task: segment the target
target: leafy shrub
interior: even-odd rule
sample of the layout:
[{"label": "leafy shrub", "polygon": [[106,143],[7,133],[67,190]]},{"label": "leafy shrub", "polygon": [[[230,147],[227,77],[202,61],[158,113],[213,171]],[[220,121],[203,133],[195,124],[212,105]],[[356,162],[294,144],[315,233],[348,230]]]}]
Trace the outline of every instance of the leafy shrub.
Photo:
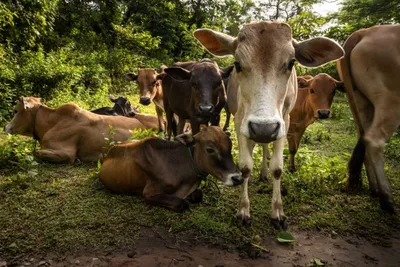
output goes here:
[{"label": "leafy shrub", "polygon": [[6,135],[2,137],[3,141],[0,145],[0,167],[9,167],[14,165],[18,165],[21,169],[28,169],[33,167],[37,165],[37,163],[33,155],[34,141],[29,139],[23,138],[13,135]]}]

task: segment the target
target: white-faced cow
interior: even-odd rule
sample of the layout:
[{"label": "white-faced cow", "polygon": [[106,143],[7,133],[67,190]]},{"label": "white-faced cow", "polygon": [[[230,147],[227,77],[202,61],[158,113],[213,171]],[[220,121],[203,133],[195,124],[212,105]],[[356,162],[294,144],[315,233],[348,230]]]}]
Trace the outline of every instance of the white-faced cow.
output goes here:
[{"label": "white-faced cow", "polygon": [[234,115],[235,126],[238,138],[239,150],[239,167],[244,175],[237,217],[242,223],[246,224],[250,223],[250,204],[248,196],[248,182],[253,165],[252,152],[256,143],[262,144],[264,151],[263,163],[261,174],[267,176],[266,152],[268,143],[273,142],[273,153],[270,162],[270,170],[273,175],[273,190],[271,219],[274,226],[287,228],[281,196],[281,181],[283,166],[283,152],[284,142],[289,126],[289,114],[295,104],[297,93],[297,87],[296,72],[294,66],[296,59],[301,65],[313,67],[341,58],[344,53],[342,48],[335,42],[329,39],[320,37],[300,42],[295,41],[292,37],[291,28],[287,24],[278,22],[260,22],[244,25],[236,38],[208,29],[199,29],[194,32],[195,37],[213,54],[218,56],[235,55],[235,69],[231,74],[228,86],[228,101],[229,109]]},{"label": "white-faced cow", "polygon": [[354,189],[361,187],[361,170],[363,162],[366,168],[370,189],[372,195],[379,195],[381,208],[394,213],[394,209],[390,185],[384,171],[384,163],[383,152],[385,143],[399,127],[400,123],[400,25],[383,25],[357,31],[346,40],[344,47],[347,56],[338,63],[338,70],[341,78],[344,82],[351,109],[358,128],[359,139],[349,163],[349,186]]}]

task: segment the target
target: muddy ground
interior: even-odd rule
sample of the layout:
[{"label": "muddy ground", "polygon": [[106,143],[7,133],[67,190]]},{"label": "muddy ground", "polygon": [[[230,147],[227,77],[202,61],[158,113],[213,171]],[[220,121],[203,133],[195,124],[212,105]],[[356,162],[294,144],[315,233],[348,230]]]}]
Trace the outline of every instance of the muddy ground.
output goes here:
[{"label": "muddy ground", "polygon": [[284,267],[301,266],[317,266],[318,259],[326,266],[373,266],[398,267],[400,263],[400,241],[398,232],[390,241],[392,245],[388,247],[373,244],[365,239],[354,237],[342,237],[334,235],[326,235],[314,232],[294,232],[297,241],[292,245],[282,245],[272,238],[260,242],[266,251],[260,250],[250,245],[242,248],[223,248],[223,246],[208,246],[203,242],[194,240],[190,238],[186,240],[169,233],[165,230],[155,230],[148,228],[142,228],[139,238],[134,247],[127,248],[116,251],[103,251],[79,252],[69,255],[59,255],[55,254],[43,255],[31,255],[26,258],[17,258],[8,262],[0,259],[0,266],[54,266],[58,267],[79,266],[108,266],[117,267],[140,266],[179,266],[183,267],[216,266],[224,267],[237,266],[280,266]]}]

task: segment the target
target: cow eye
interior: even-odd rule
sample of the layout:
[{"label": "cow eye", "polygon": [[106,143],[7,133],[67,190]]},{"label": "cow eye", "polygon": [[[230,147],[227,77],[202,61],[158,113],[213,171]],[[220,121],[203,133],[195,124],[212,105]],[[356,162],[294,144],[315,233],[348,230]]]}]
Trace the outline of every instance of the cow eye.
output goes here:
[{"label": "cow eye", "polygon": [[294,59],[293,59],[289,62],[288,66],[288,70],[292,70],[294,66],[294,64],[296,60]]},{"label": "cow eye", "polygon": [[211,154],[215,153],[215,150],[211,148],[206,148],[207,153]]},{"label": "cow eye", "polygon": [[241,72],[242,70],[241,64],[239,62],[235,61],[234,64],[234,66],[237,72]]},{"label": "cow eye", "polygon": [[316,92],[312,89],[310,89],[310,93],[313,94]]}]

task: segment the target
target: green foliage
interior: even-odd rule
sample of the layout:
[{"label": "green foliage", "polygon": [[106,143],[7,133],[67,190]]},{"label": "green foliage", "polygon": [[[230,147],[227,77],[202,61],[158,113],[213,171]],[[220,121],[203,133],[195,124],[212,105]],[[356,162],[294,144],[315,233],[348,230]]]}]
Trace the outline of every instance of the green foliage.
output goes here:
[{"label": "green foliage", "polygon": [[34,167],[38,164],[35,160],[33,154],[33,150],[35,145],[33,140],[28,139],[13,135],[5,135],[0,132],[0,136],[2,140],[0,143],[0,167],[4,168],[12,166],[24,169],[26,170]]}]

